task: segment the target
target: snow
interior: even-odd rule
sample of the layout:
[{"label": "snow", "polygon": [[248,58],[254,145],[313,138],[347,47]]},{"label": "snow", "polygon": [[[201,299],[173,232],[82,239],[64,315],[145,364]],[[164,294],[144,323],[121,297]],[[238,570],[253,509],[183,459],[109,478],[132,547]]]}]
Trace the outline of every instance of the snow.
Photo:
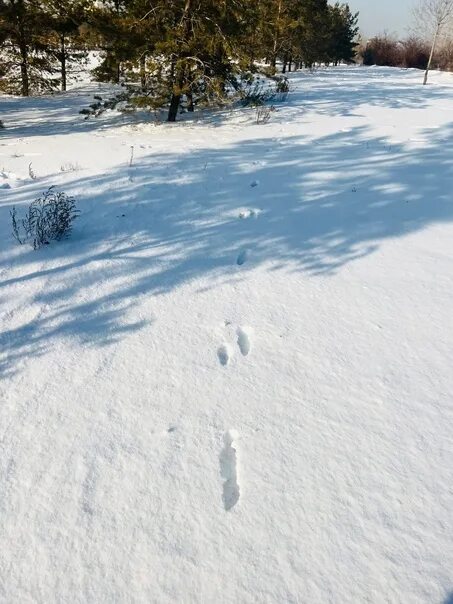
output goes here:
[{"label": "snow", "polygon": [[[107,87],[88,83],[63,94],[33,99],[0,98],[0,115],[6,127],[0,134],[0,600],[6,602],[193,602],[258,603],[371,602],[450,603],[453,597],[453,318],[453,75],[433,73],[430,86],[421,87],[419,71],[378,68],[341,67],[291,75],[293,91],[267,124],[257,126],[252,108],[187,117],[173,126],[111,112],[87,121],[77,112]],[[13,242],[8,213],[14,204],[19,212],[51,184],[75,196],[81,212],[70,238],[37,251]]]}]

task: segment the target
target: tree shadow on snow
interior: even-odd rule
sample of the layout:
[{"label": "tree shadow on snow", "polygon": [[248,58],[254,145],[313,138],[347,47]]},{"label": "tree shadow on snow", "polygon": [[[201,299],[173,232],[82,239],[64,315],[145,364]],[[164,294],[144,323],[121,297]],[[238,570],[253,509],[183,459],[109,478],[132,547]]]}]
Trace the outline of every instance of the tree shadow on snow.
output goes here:
[{"label": "tree shadow on snow", "polygon": [[135,115],[116,112],[107,112],[96,118],[91,117],[87,119],[79,111],[87,108],[95,101],[94,96],[100,96],[105,100],[111,98],[115,92],[122,91],[119,86],[108,84],[93,83],[64,93],[57,93],[35,97],[24,97],[0,96],[0,114],[4,124],[4,129],[0,130],[0,145],[18,143],[32,137],[45,137],[69,134],[102,132],[102,129],[136,123]]},{"label": "tree shadow on snow", "polygon": [[[349,263],[373,253],[386,239],[404,236],[433,224],[453,220],[453,124],[441,130],[421,132],[425,148],[411,148],[404,144],[390,144],[385,138],[370,138],[362,127],[309,141],[302,137],[245,140],[236,145],[181,154],[149,154],[130,168],[121,167],[105,175],[75,179],[66,189],[77,197],[82,214],[70,239],[35,252],[29,248],[15,246],[9,234],[9,207],[31,199],[44,188],[42,182],[13,190],[10,201],[0,207],[0,305],[7,308],[8,329],[0,334],[0,370],[5,376],[14,372],[22,358],[43,353],[61,337],[75,338],[87,345],[105,345],[143,327],[145,320],[135,318],[134,309],[143,299],[164,294],[197,281],[188,295],[197,295],[197,291],[212,288],[224,282],[240,280],[257,265],[271,271],[304,272],[307,276],[332,275]],[[244,262],[239,267],[238,258],[247,250]]]},{"label": "tree shadow on snow", "polygon": [[[434,99],[445,99],[449,104],[452,92],[446,87],[438,84],[426,87],[421,85],[422,71],[409,69],[340,66],[335,68],[321,69],[312,73],[305,71],[286,74],[294,84],[285,106],[285,118],[296,119],[308,109],[330,116],[355,116],[360,106],[391,108],[423,108]],[[115,91],[121,91],[121,87],[109,84],[93,83],[62,93],[27,98],[9,97],[0,97],[0,112],[6,128],[0,131],[0,141],[22,142],[25,138],[81,133],[92,133],[102,137],[103,130],[118,126],[133,125],[140,121],[154,122],[154,116],[148,113],[126,114],[114,111],[103,113],[101,117],[85,119],[79,112],[94,102],[94,96],[101,95],[104,100],[110,98]],[[217,126],[231,118],[232,108],[188,113],[179,117],[179,123],[173,124],[173,128],[193,122],[210,123]],[[420,86],[414,81],[414,75],[420,78]]]},{"label": "tree shadow on snow", "polygon": [[[322,69],[311,74],[307,73],[302,77],[290,74],[290,79],[295,78],[296,86],[295,93],[289,96],[289,104],[294,106],[296,113],[312,108],[318,113],[323,113],[330,116],[351,116],[360,115],[360,106],[390,109],[415,108],[419,109],[425,107],[434,100],[445,100],[446,104],[445,109],[450,109],[451,89],[436,83],[427,87],[422,86],[423,72],[419,70],[378,67],[342,67]],[[419,80],[414,82],[414,77]]]}]

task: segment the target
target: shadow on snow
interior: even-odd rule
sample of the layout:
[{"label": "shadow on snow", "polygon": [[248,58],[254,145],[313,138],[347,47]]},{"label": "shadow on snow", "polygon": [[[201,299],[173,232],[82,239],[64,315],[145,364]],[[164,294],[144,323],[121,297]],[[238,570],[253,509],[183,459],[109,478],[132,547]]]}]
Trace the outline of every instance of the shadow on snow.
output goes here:
[{"label": "shadow on snow", "polygon": [[[13,374],[20,359],[45,352],[60,337],[75,338],[89,345],[106,345],[144,326],[144,319],[134,320],[133,308],[144,298],[165,294],[197,280],[195,289],[188,290],[187,296],[227,281],[241,279],[253,268],[302,272],[308,276],[331,275],[349,263],[374,252],[385,239],[407,235],[435,223],[453,220],[453,123],[442,130],[426,131],[419,135],[427,140],[424,148],[411,148],[403,144],[390,144],[385,138],[369,138],[364,127],[308,141],[302,137],[248,140],[236,145],[177,154],[151,154],[130,168],[123,167],[100,176],[75,179],[66,189],[77,196],[82,213],[70,239],[35,252],[27,247],[16,247],[10,238],[9,213],[11,206],[33,198],[45,187],[40,182],[13,190],[10,201],[0,207],[1,232],[0,303],[17,298],[17,312],[27,309],[27,321],[0,334],[0,373]],[[259,208],[258,218],[239,219],[239,212],[245,208]],[[246,249],[251,253],[242,267],[235,263],[240,252]],[[9,311],[14,323],[15,308]],[[252,181],[259,181],[259,186],[251,187]]]}]

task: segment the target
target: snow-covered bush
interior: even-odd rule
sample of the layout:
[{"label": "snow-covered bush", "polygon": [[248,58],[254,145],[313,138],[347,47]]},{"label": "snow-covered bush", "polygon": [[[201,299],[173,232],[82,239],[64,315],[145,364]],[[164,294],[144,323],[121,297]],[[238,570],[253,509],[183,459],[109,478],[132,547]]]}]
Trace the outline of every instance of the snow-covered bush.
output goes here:
[{"label": "snow-covered bush", "polygon": [[51,186],[43,195],[31,203],[24,218],[18,218],[15,206],[11,212],[13,236],[21,244],[30,242],[36,250],[54,240],[60,240],[69,235],[72,229],[72,223],[79,213],[74,198],[63,192],[56,192]]}]

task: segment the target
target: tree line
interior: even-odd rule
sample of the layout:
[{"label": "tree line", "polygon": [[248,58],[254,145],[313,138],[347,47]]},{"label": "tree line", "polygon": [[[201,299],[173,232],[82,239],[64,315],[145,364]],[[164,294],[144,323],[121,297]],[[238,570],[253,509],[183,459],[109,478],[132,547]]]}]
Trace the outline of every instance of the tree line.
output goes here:
[{"label": "tree line", "polygon": [[[398,39],[388,34],[383,34],[374,37],[359,46],[357,54],[362,63],[368,66],[373,65],[394,67],[413,68],[425,70],[428,66],[433,43],[423,37],[413,34],[403,39]],[[447,71],[453,71],[453,39],[445,38],[435,49],[431,58],[431,68]]]},{"label": "tree line", "polygon": [[453,70],[453,0],[419,0],[418,5],[414,8],[413,15],[414,21],[411,34],[403,40],[398,40],[386,33],[374,37],[365,44],[361,44],[357,53],[364,65],[373,65],[425,69],[423,84],[427,84],[429,71],[432,67],[442,70]]},{"label": "tree line", "polygon": [[325,0],[0,0],[0,65],[1,89],[6,92],[25,96],[67,87],[68,75],[81,68],[90,51],[97,51],[102,60],[93,73],[98,81],[136,81],[142,92],[143,103],[168,106],[168,120],[174,121],[183,96],[187,100],[190,111],[197,104],[209,103],[223,96],[238,84],[238,79],[262,71],[271,76],[280,67],[283,72],[320,62],[329,63],[352,62],[355,54],[358,14],[353,14],[348,5],[338,2],[332,5]]}]

